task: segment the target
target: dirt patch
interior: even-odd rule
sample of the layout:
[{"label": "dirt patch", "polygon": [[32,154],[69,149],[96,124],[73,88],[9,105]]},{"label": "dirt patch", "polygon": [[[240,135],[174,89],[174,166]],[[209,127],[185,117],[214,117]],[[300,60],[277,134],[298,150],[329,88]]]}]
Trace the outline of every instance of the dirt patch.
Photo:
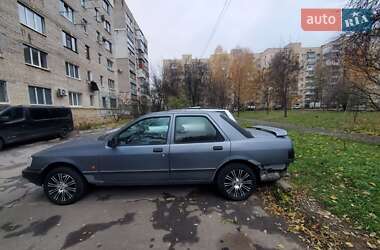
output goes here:
[{"label": "dirt patch", "polygon": [[354,229],[349,225],[326,210],[304,192],[297,190],[285,193],[277,187],[272,186],[263,187],[259,194],[264,202],[265,210],[274,215],[280,216],[285,219],[288,223],[287,231],[297,234],[299,238],[309,246],[318,249],[378,249],[380,241],[376,237],[372,237],[364,233]]}]

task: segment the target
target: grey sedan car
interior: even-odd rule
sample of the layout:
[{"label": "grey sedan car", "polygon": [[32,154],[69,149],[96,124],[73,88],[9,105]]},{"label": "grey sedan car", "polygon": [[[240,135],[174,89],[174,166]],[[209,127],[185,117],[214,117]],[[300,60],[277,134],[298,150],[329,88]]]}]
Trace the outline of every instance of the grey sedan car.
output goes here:
[{"label": "grey sedan car", "polygon": [[214,183],[225,198],[233,200],[243,200],[248,198],[257,187],[258,182],[278,179],[295,157],[292,144],[285,130],[275,128],[260,126],[244,129],[225,115],[218,112],[199,110],[177,110],[147,114],[117,130],[99,137],[89,136],[76,139],[50,148],[33,155],[31,165],[22,171],[23,177],[38,185],[42,185],[49,200],[60,205],[70,204],[78,200],[84,195],[89,184],[98,185],[142,185]]}]

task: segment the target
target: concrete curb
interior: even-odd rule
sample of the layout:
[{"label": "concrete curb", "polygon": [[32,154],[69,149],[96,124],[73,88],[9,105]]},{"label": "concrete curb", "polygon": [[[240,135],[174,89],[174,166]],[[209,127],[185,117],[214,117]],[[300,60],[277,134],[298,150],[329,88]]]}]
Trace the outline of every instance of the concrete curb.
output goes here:
[{"label": "concrete curb", "polygon": [[282,190],[284,192],[288,192],[292,191],[293,188],[289,182],[285,179],[281,179],[277,181],[276,182],[276,186]]}]

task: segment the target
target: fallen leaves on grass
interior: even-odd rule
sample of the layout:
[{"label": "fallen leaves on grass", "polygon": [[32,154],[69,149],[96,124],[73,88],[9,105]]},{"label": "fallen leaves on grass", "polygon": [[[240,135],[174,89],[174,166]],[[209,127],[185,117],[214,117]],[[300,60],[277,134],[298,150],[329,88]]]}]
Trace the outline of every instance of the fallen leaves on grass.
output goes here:
[{"label": "fallen leaves on grass", "polygon": [[[264,187],[264,190],[260,192],[265,204],[265,209],[270,213],[277,216],[285,218],[288,224],[287,230],[297,235],[307,245],[315,249],[345,249],[349,248],[362,249],[370,248],[371,249],[376,249],[379,243],[376,234],[368,235],[352,228],[347,224],[329,212],[321,208],[319,204],[305,193],[295,190],[288,193],[283,193],[280,189],[273,187]],[[334,196],[330,199],[335,200]]]}]

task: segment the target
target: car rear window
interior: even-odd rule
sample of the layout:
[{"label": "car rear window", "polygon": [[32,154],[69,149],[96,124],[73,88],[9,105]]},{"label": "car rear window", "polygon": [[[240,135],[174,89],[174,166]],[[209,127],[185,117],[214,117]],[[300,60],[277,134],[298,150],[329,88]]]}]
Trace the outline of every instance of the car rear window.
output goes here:
[{"label": "car rear window", "polygon": [[250,132],[239,126],[239,124],[233,121],[228,117],[227,116],[222,114],[223,115],[220,115],[222,119],[223,119],[234,128],[245,137],[248,138],[253,138],[253,136]]}]

